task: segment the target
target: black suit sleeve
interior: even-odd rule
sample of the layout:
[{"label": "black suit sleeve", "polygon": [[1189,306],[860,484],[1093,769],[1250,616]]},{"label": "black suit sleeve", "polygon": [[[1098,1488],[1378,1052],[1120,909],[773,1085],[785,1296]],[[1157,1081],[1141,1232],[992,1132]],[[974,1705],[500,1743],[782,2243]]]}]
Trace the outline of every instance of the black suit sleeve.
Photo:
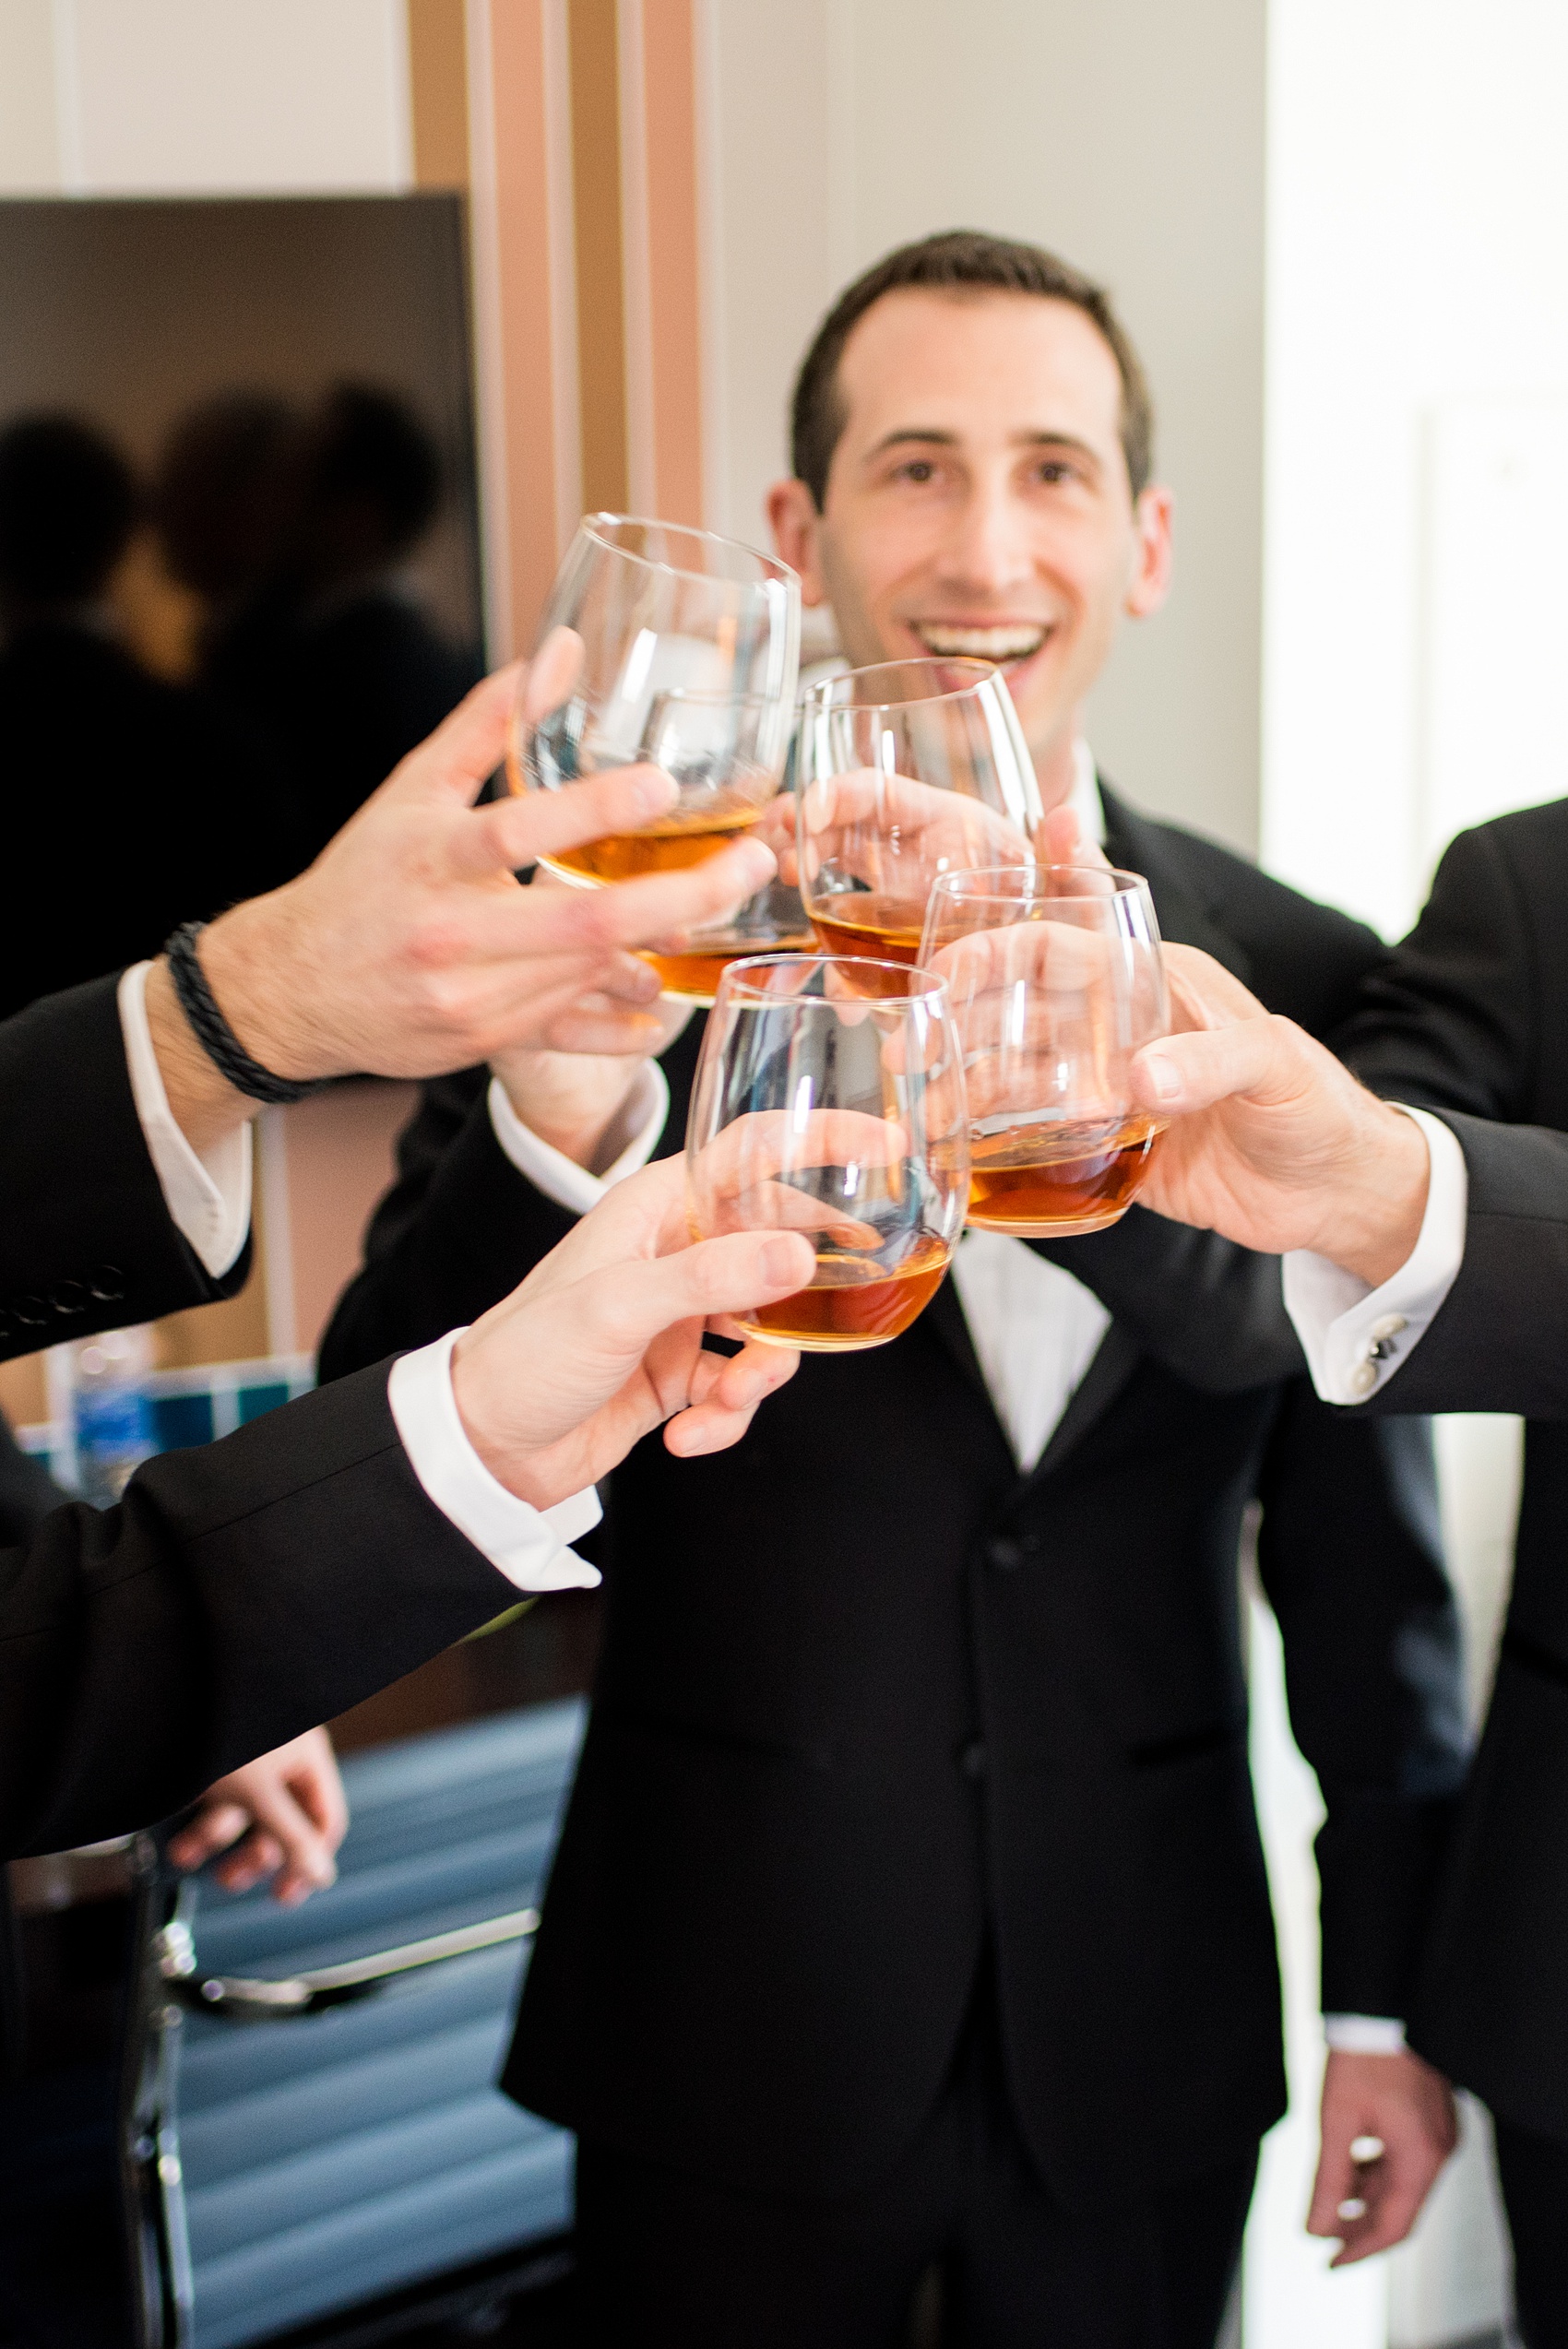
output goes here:
[{"label": "black suit sleeve", "polygon": [[1459,1620],[1443,1564],[1431,1427],[1420,1418],[1380,1421],[1339,1414],[1319,1402],[1305,1378],[1286,1386],[1260,1472],[1259,1575],[1281,1629],[1291,1727],[1319,1781],[1327,1817],[1315,1843],[1321,1887],[1322,1997],[1324,2011],[1405,2017],[1438,1867],[1450,1829],[1467,1754]]},{"label": "black suit sleeve", "polygon": [[1550,879],[1562,868],[1557,823],[1561,811],[1545,808],[1461,835],[1445,853],[1417,929],[1365,987],[1361,1006],[1336,1040],[1344,1057],[1373,1091],[1440,1113],[1458,1135],[1467,1166],[1467,1213],[1465,1257],[1452,1290],[1424,1337],[1365,1409],[1377,1414],[1440,1410],[1506,1411],[1544,1418],[1568,1418],[1568,1134],[1529,1122],[1538,1098],[1543,1006],[1557,991],[1542,980],[1540,922],[1531,912],[1531,858]]},{"label": "black suit sleeve", "polygon": [[319,1369],[323,1381],[336,1379],[391,1352],[429,1343],[453,1326],[470,1323],[511,1290],[573,1227],[577,1218],[548,1199],[511,1164],[496,1140],[487,1109],[488,1072],[475,1069],[428,1086],[398,1145],[398,1178],[371,1219],[361,1269],[339,1300],[321,1347]]},{"label": "black suit sleeve", "polygon": [[0,1550],[0,1854],[57,1849],[104,1837],[168,1815],[228,1770],[350,1706],[502,1612],[516,1592],[422,1494],[396,1432],[383,1365],[285,1406],[213,1445],[156,1458],[137,1473],[118,1508],[101,1513],[78,1504],[56,1511],[25,1544]]},{"label": "black suit sleeve", "polygon": [[218,1280],[208,1275],[172,1221],[137,1119],[125,1056],[113,977],[42,1001],[0,1025],[0,1359],[24,1354],[65,1338],[148,1320],[236,1293],[249,1274],[249,1242],[234,1266]]}]

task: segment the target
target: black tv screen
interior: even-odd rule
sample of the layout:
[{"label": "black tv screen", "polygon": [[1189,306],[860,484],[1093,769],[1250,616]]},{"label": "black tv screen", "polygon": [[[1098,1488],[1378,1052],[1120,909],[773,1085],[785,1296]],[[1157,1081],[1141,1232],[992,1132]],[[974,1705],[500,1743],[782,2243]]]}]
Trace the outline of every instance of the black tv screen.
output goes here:
[{"label": "black tv screen", "polygon": [[34,842],[35,908],[0,949],[0,1010],[156,948],[173,918],[201,918],[296,871],[483,669],[464,211],[457,195],[209,201],[16,201],[0,205],[0,804],[17,838]]}]

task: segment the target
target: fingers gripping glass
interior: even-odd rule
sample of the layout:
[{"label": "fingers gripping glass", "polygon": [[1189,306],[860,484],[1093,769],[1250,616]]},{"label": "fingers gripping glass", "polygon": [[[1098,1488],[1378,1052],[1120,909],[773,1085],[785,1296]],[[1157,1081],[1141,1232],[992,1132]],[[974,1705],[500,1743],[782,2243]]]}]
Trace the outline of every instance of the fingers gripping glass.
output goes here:
[{"label": "fingers gripping glass", "polygon": [[799,886],[817,938],[830,952],[881,955],[913,965],[932,885],[948,869],[1036,862],[1036,828],[1043,817],[1035,770],[1001,671],[980,660],[915,660],[881,665],[825,681],[803,697],[797,756]]},{"label": "fingers gripping glass", "polygon": [[687,1175],[690,1218],[698,1238],[773,1227],[802,1231],[815,1248],[816,1266],[808,1288],[737,1321],[751,1335],[818,1351],[861,1348],[885,1343],[910,1324],[939,1287],[963,1222],[968,1179],[967,1119],[957,1043],[944,986],[927,973],[885,963],[778,955],[736,962],[723,975],[704,1040],[687,1127]]},{"label": "fingers gripping glass", "polygon": [[1168,1001],[1158,925],[1146,884],[1136,875],[1099,867],[1008,867],[940,876],[933,888],[921,947],[921,965],[946,978],[963,1051],[969,1117],[969,1225],[1024,1237],[1059,1237],[1101,1229],[1124,1214],[1147,1174],[1161,1126],[1131,1097],[1132,1056],[1169,1028]]},{"label": "fingers gripping glass", "polygon": [[[531,718],[524,689],[514,710],[506,768],[512,790],[554,789],[588,776],[645,762],[661,766],[678,785],[680,797],[669,813],[644,830],[602,839],[542,860],[561,879],[583,887],[697,865],[758,823],[778,789],[792,728],[799,658],[800,583],[789,567],[726,538],[658,522],[600,514],[583,520],[561,566],[540,625],[540,644],[560,626],[574,632],[577,658],[571,688],[547,716]],[[678,954],[647,955],[672,991],[707,1002],[724,962],[773,942],[766,892],[738,921],[693,934]]]}]

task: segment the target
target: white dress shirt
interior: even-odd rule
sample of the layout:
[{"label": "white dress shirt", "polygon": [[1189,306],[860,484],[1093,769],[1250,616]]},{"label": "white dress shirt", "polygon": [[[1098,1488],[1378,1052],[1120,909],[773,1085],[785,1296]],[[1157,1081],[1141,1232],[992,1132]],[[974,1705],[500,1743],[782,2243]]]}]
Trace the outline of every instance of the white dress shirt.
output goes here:
[{"label": "white dress shirt", "polygon": [[[596,1585],[600,1575],[567,1547],[598,1522],[600,1512],[592,1488],[541,1512],[517,1499],[493,1479],[468,1441],[457,1407],[450,1373],[450,1353],[460,1330],[394,1363],[387,1390],[394,1420],[417,1479],[433,1502],[516,1588],[530,1593]],[[150,1037],[145,1005],[148,962],[127,970],[119,984],[118,1006],[135,1107],[171,1216],[211,1277],[220,1278],[237,1260],[249,1229],[252,1178],[251,1134],[247,1125],[228,1136],[203,1159],[194,1151],[172,1116]]]}]

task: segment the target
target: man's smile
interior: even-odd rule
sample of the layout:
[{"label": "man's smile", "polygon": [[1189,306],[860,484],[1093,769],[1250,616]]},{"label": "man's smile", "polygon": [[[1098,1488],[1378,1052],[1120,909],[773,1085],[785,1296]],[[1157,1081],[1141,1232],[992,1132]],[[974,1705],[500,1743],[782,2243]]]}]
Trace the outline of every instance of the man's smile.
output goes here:
[{"label": "man's smile", "polygon": [[908,624],[932,656],[941,658],[972,658],[1007,664],[1028,659],[1039,652],[1053,631],[1053,623],[1039,622],[1003,622],[985,624],[970,624],[942,621],[910,621]]}]

